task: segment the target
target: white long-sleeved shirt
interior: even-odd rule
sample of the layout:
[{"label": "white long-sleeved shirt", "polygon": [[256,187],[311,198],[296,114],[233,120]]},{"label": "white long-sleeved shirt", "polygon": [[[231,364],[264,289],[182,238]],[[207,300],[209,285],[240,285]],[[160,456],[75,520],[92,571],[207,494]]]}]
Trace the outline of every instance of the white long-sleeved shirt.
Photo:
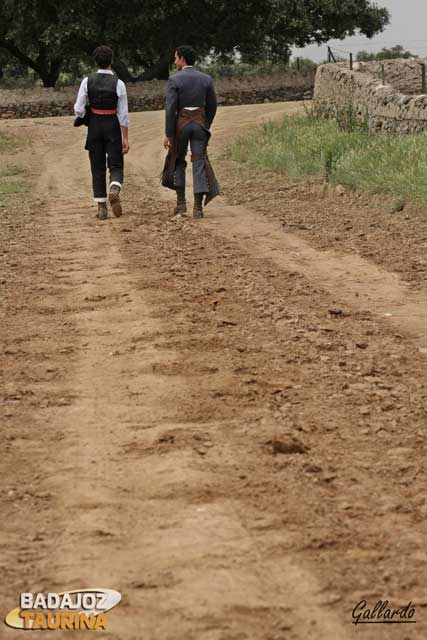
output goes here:
[{"label": "white long-sleeved shirt", "polygon": [[[118,98],[117,109],[117,115],[120,125],[124,127],[129,127],[128,107],[126,87],[123,81],[119,79],[117,83],[117,89],[116,89]],[[88,98],[88,88],[87,90],[88,79],[86,76],[81,83],[74,108],[75,115],[78,117],[83,118],[85,114],[85,111]],[[99,69],[96,73],[105,73],[113,75],[113,71],[106,69]]]}]

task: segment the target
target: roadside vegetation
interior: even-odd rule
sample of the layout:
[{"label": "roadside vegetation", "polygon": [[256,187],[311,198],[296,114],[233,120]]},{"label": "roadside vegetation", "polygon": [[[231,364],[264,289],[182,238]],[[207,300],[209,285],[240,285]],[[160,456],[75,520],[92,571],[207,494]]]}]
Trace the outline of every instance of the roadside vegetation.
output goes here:
[{"label": "roadside vegetation", "polygon": [[21,180],[6,180],[0,179],[0,194],[1,196],[13,194],[22,193],[28,190],[28,186],[27,183]]},{"label": "roadside vegetation", "polygon": [[26,169],[17,162],[12,162],[13,157],[23,141],[14,136],[8,134],[0,133],[0,203],[4,202],[6,196],[22,193],[28,190],[29,186],[25,179]]},{"label": "roadside vegetation", "polygon": [[0,135],[0,153],[4,154],[12,152],[16,149],[18,142],[16,138],[8,134],[1,132]]},{"label": "roadside vegetation", "polygon": [[24,173],[25,171],[23,167],[19,165],[13,164],[5,164],[2,162],[0,162],[0,178],[5,177],[16,176]]},{"label": "roadside vegetation", "polygon": [[[254,78],[260,76],[267,76],[286,73],[291,74],[300,74],[314,73],[319,65],[310,59],[301,57],[291,59],[285,62],[273,62],[269,60],[263,60],[253,63],[232,61],[226,62],[217,62],[206,59],[198,64],[198,68],[212,76],[216,80],[234,78]],[[0,89],[25,89],[42,86],[42,83],[35,72],[19,64],[9,64],[4,67],[0,76]],[[71,69],[60,73],[56,82],[56,88],[60,88],[78,85],[83,77],[95,71],[95,67],[90,63],[85,64],[80,62]],[[136,66],[132,68],[132,72],[135,77],[143,74],[144,68]]]},{"label": "roadside vegetation", "polygon": [[252,64],[241,62],[222,63],[216,62],[206,63],[199,65],[199,68],[210,75],[215,79],[230,78],[237,78],[261,76],[271,75],[276,73],[299,72],[311,72],[316,70],[318,65],[313,61],[307,58],[294,58],[288,62],[276,63],[267,60]]},{"label": "roadside vegetation", "polygon": [[427,206],[427,137],[422,134],[403,136],[369,135],[366,121],[356,121],[350,104],[347,109],[339,110],[331,120],[312,113],[297,117],[287,118],[281,123],[267,123],[258,128],[248,136],[238,139],[231,148],[231,156],[235,161],[246,162],[294,177],[319,176],[332,183],[345,185],[353,189],[373,193],[384,193],[403,201],[411,201],[418,205]]}]

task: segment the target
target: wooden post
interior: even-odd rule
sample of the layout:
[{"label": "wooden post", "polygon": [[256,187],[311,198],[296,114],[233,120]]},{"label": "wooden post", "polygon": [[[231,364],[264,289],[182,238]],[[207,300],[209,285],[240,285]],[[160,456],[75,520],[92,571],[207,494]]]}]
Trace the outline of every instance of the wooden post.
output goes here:
[{"label": "wooden post", "polygon": [[421,69],[421,79],[422,85],[421,92],[422,94],[426,94],[427,93],[426,88],[426,64],[424,63],[420,63]]},{"label": "wooden post", "polygon": [[353,53],[350,53],[350,70],[353,70]]},{"label": "wooden post", "polygon": [[328,61],[331,62],[336,63],[336,60],[334,55],[330,46],[328,46]]},{"label": "wooden post", "polygon": [[301,68],[300,61],[300,57],[297,57],[296,61],[297,67],[297,71],[300,71],[300,66]]},{"label": "wooden post", "polygon": [[381,65],[381,76],[382,84],[385,85],[385,66],[383,62]]}]

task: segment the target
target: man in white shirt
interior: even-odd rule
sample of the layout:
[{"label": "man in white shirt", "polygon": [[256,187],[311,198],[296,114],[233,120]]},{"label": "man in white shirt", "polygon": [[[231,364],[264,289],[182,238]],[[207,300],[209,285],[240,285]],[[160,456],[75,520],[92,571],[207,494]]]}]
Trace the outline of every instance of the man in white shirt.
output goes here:
[{"label": "man in white shirt", "polygon": [[127,97],[125,84],[117,78],[111,69],[113,54],[112,50],[106,46],[99,46],[94,53],[95,61],[99,67],[97,72],[82,80],[74,109],[76,116],[80,118],[84,117],[87,109],[89,109],[88,135],[85,147],[89,152],[91,167],[94,199],[98,204],[98,212],[97,217],[102,220],[108,218],[107,201],[106,170],[108,162],[110,177],[108,199],[111,205],[113,213],[117,218],[122,215],[120,196],[124,175],[124,162],[123,155],[129,151],[128,130],[129,122]]}]

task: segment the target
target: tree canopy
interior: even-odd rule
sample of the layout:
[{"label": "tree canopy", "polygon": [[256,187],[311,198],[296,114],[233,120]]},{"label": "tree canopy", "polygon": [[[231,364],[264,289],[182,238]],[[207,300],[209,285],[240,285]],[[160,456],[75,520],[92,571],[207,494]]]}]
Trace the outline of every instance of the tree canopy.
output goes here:
[{"label": "tree canopy", "polygon": [[[108,44],[115,50],[115,70],[126,81],[167,77],[175,47],[180,44],[193,44],[201,57],[208,55],[220,59],[231,58],[237,54],[244,60],[250,62],[261,59],[276,61],[289,59],[290,47],[325,42],[332,38],[342,38],[358,32],[370,37],[381,31],[389,21],[389,13],[370,0],[242,0],[181,0],[175,3],[168,0],[101,0],[72,0],[0,0],[0,47],[36,72],[46,86],[54,86],[61,70],[65,70],[76,61],[88,59],[97,44]],[[145,69],[142,74],[134,76],[129,69]]]}]

